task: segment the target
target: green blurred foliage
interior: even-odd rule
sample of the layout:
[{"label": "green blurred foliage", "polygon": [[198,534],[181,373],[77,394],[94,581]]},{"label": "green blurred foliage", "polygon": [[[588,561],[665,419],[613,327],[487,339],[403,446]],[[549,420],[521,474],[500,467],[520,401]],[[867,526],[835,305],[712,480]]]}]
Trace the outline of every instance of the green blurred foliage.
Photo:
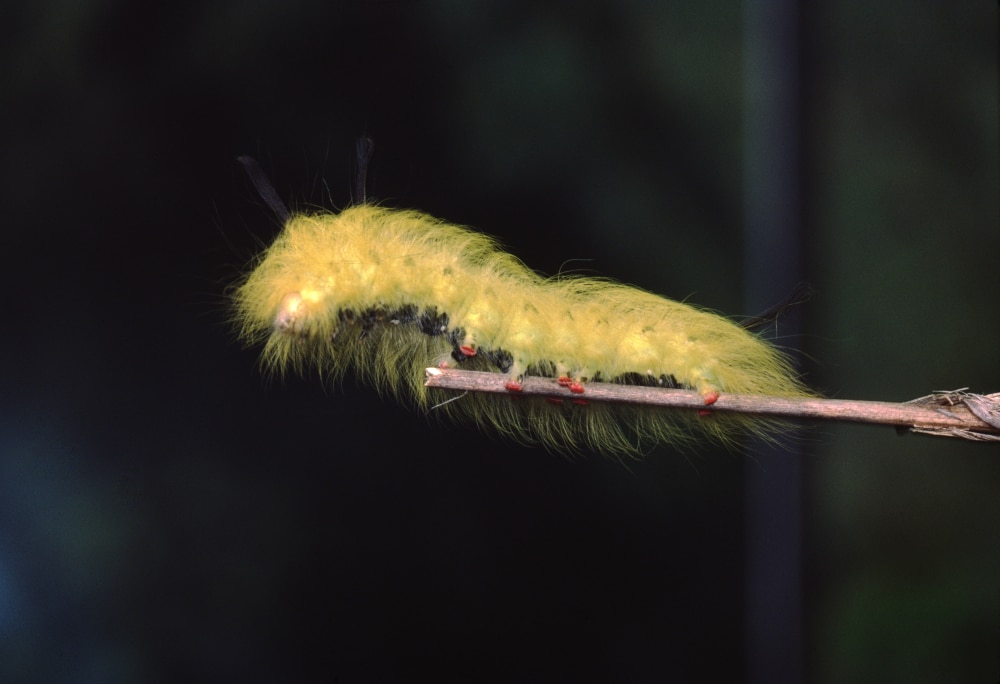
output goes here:
[{"label": "green blurred foliage", "polygon": [[[1000,319],[994,299],[1000,290],[1000,219],[998,197],[997,7],[984,4],[917,6],[900,2],[872,4],[840,2],[820,9],[816,26],[823,56],[814,89],[816,125],[810,132],[817,150],[811,179],[816,236],[812,258],[823,310],[813,317],[811,353],[819,360],[819,386],[839,397],[903,401],[938,390],[968,387],[987,394],[1000,387]],[[811,472],[811,564],[819,579],[810,617],[817,681],[983,681],[997,678],[1000,572],[1000,466],[993,446],[895,436],[867,428],[827,428]]]}]

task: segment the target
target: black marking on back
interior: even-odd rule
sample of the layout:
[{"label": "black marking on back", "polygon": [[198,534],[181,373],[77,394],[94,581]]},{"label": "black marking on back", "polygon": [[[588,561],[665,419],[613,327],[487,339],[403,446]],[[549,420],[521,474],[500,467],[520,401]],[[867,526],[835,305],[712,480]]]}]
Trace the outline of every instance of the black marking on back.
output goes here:
[{"label": "black marking on back", "polygon": [[[478,348],[474,356],[466,355],[460,348],[466,337],[466,331],[463,327],[448,328],[450,319],[447,313],[441,312],[434,306],[421,310],[415,305],[407,304],[394,309],[383,306],[374,306],[358,312],[351,309],[342,309],[337,313],[339,325],[334,337],[345,327],[360,327],[358,334],[359,341],[375,337],[374,332],[378,326],[387,324],[393,326],[414,325],[421,333],[431,337],[444,337],[452,349],[451,356],[460,363],[475,359],[474,368],[490,368],[505,374],[510,373],[514,364],[513,354],[502,348]],[[608,382],[617,384],[682,389],[691,389],[677,381],[673,375],[662,374],[658,376],[637,372],[631,372],[608,378],[597,371],[590,380],[597,382]],[[528,366],[525,372],[526,376],[553,378],[558,376],[556,363],[546,360],[542,360]]]},{"label": "black marking on back", "polygon": [[480,352],[488,362],[505,374],[510,372],[513,366],[513,356],[508,352],[500,347],[496,349],[483,351]]},{"label": "black marking on back", "polygon": [[419,309],[414,305],[405,305],[389,315],[389,323],[396,325],[403,325],[411,323],[417,320]]},{"label": "black marking on back", "polygon": [[442,335],[447,331],[449,322],[449,317],[447,313],[438,314],[436,307],[431,307],[422,312],[418,317],[418,322],[421,332],[432,337]]},{"label": "black marking on back", "polygon": [[547,361],[540,361],[535,364],[529,365],[526,370],[526,375],[528,375],[549,378],[553,378],[557,376],[557,371],[556,366],[553,362]]}]

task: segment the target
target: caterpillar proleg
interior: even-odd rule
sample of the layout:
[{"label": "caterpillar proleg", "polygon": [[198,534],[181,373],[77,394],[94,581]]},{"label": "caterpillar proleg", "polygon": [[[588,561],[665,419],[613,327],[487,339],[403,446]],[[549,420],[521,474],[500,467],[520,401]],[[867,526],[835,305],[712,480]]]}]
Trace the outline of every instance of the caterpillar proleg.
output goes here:
[{"label": "caterpillar proleg", "polygon": [[[262,364],[273,372],[316,370],[335,381],[350,369],[380,390],[522,442],[537,443],[559,451],[593,450],[615,454],[635,454],[654,443],[682,443],[702,435],[727,444],[744,432],[767,436],[776,425],[738,416],[708,416],[575,401],[555,402],[516,396],[520,381],[527,376],[558,377],[572,398],[586,398],[586,382],[597,381],[696,389],[710,405],[721,392],[791,396],[810,396],[784,354],[729,318],[618,283],[584,277],[540,277],[486,236],[415,211],[359,203],[338,213],[292,214],[282,232],[235,291],[235,318],[246,343],[263,345]],[[454,395],[424,388],[424,368],[443,365],[501,373],[508,379],[509,397],[471,393],[449,402]]]}]

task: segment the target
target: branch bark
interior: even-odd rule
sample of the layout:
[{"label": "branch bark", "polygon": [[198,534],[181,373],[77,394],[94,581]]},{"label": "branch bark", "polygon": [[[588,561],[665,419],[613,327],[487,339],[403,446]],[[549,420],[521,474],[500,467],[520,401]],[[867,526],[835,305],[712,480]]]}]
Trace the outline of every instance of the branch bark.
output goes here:
[{"label": "branch bark", "polygon": [[[792,398],[758,395],[721,394],[717,401],[709,407],[700,393],[690,390],[669,389],[607,383],[586,383],[584,394],[574,394],[551,378],[525,377],[519,394],[574,400],[623,403],[637,405],[739,413],[784,418],[813,419],[891,425],[921,434],[953,437],[976,441],[1000,441],[1000,393],[985,395],[970,393],[966,389],[935,393],[903,403],[812,398]],[[449,369],[427,368],[425,386],[432,388],[462,391],[512,394],[505,386],[508,378],[498,373]]]}]

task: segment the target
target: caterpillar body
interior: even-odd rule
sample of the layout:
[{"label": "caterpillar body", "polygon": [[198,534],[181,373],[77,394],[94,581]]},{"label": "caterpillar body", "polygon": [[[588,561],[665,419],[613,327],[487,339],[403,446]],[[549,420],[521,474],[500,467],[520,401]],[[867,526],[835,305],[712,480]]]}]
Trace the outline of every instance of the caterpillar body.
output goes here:
[{"label": "caterpillar body", "polygon": [[[275,372],[315,370],[336,381],[349,369],[381,390],[523,442],[538,443],[562,452],[589,448],[606,453],[635,454],[654,443],[681,443],[701,435],[726,443],[744,433],[768,435],[776,425],[732,415],[708,416],[617,405],[515,397],[520,381],[527,376],[559,377],[572,392],[584,393],[588,380],[695,389],[711,404],[720,392],[790,396],[810,396],[784,354],[735,322],[717,314],[615,282],[581,277],[541,277],[480,233],[444,222],[420,212],[360,204],[336,213],[290,215],[283,230],[235,291],[235,318],[245,342],[263,345],[262,365]],[[505,374],[512,396],[468,394],[447,402],[453,395],[424,388],[424,368],[441,364]]]}]

